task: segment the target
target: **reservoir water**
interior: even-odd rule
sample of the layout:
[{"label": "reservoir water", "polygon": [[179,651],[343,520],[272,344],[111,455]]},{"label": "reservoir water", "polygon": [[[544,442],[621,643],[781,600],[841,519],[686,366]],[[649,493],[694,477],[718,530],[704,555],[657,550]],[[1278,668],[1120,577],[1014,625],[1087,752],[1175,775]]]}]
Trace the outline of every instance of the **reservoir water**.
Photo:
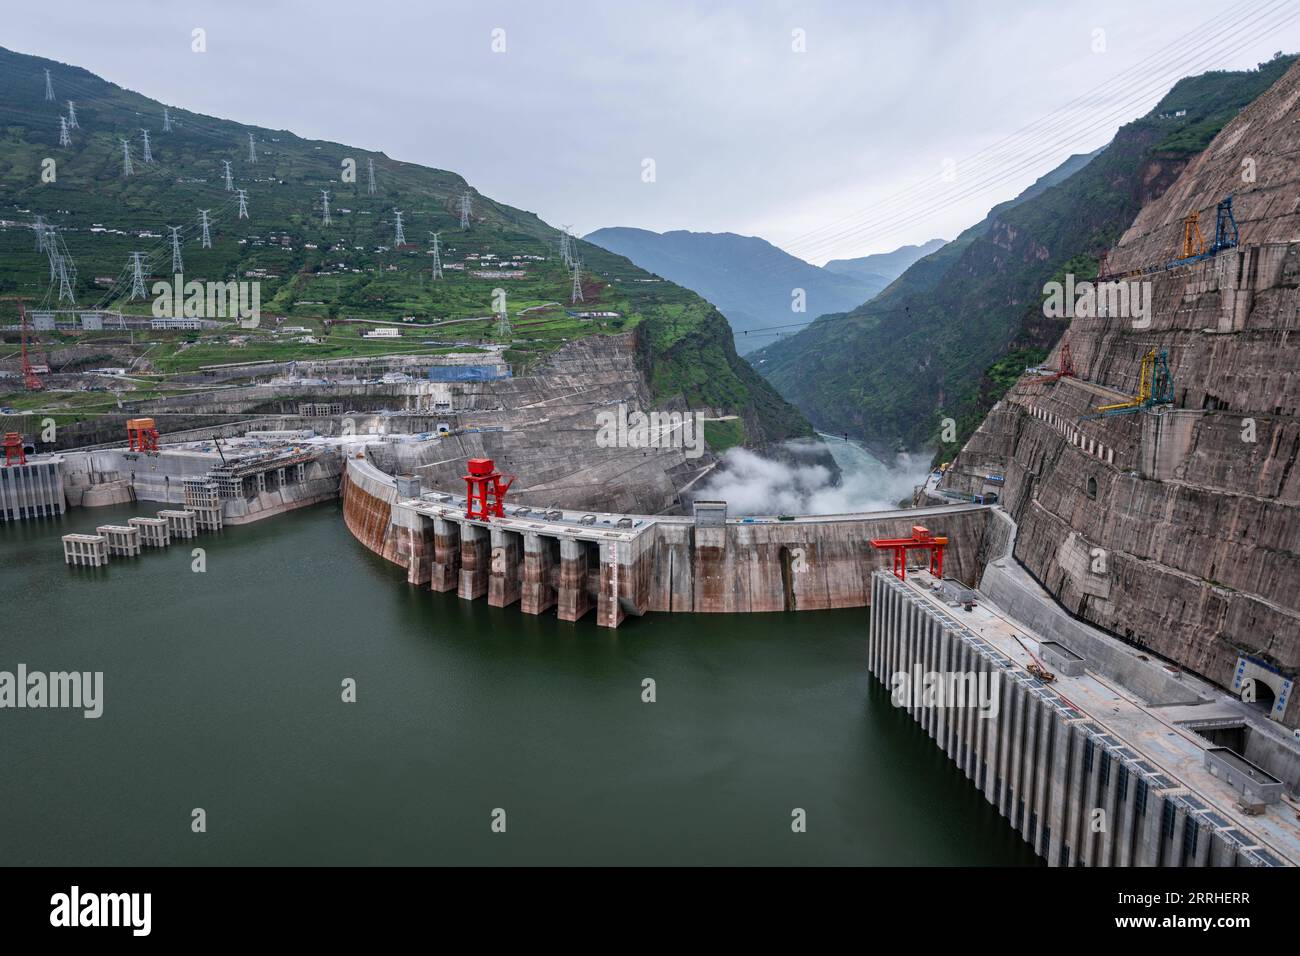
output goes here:
[{"label": "reservoir water", "polygon": [[[60,520],[0,525],[0,671],[103,671],[103,715],[91,720],[72,710],[0,709],[0,860],[7,864],[1035,864],[1033,853],[866,672],[867,610],[758,615],[648,615],[611,632],[586,620],[572,625],[408,586],[403,571],[370,553],[348,535],[337,502],[205,536],[99,569],[65,568],[58,536],[150,512],[150,505],[73,511]],[[192,571],[194,546],[206,551],[206,572]],[[791,832],[794,810],[806,811],[806,833]],[[191,832],[194,809],[206,813],[206,833]],[[644,679],[655,680],[655,703],[642,702]],[[341,700],[348,677],[356,681],[356,703]],[[495,810],[504,810],[505,833],[491,829]]]}]

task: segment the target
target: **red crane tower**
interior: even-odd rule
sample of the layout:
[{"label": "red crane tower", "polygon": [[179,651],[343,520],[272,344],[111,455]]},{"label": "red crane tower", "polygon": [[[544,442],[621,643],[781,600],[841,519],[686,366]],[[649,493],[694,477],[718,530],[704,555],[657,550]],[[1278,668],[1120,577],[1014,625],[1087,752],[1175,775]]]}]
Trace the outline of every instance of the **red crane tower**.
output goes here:
[{"label": "red crane tower", "polygon": [[20,432],[9,432],[4,435],[3,445],[5,456],[5,468],[15,463],[19,465],[26,464],[25,452]]},{"label": "red crane tower", "polygon": [[506,476],[496,471],[493,459],[475,458],[468,461],[468,473],[463,477],[467,486],[467,503],[466,518],[488,520],[493,516],[504,517],[504,497],[516,476]]},{"label": "red crane tower", "polygon": [[941,580],[942,576],[944,550],[949,542],[947,536],[934,536],[925,526],[912,526],[912,538],[885,538],[871,539],[870,544],[878,550],[889,550],[893,552],[892,571],[901,580],[906,580],[906,558],[908,550],[917,549],[929,550],[930,556],[929,571],[931,575]]},{"label": "red crane tower", "polygon": [[25,387],[30,391],[42,390],[44,385],[31,362],[28,355],[28,322],[25,310],[21,301],[19,303],[20,321],[21,361]]}]

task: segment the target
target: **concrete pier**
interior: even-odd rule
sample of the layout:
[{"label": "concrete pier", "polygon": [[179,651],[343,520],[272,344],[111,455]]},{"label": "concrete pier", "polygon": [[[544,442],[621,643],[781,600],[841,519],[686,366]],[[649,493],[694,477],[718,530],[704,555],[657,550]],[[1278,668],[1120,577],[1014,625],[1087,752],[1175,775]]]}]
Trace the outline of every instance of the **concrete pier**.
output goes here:
[{"label": "concrete pier", "polygon": [[504,607],[519,602],[521,595],[521,582],[523,547],[521,534],[494,526],[490,531],[490,569],[488,585],[488,604],[495,607]]},{"label": "concrete pier", "polygon": [[138,529],[142,547],[169,547],[170,541],[168,530],[168,522],[166,518],[133,517],[127,521],[130,526]]},{"label": "concrete pier", "polygon": [[102,536],[106,539],[108,553],[112,556],[138,556],[141,552],[141,538],[139,529],[129,525],[103,525],[96,528],[97,534]]},{"label": "concrete pier", "polygon": [[560,550],[560,544],[557,539],[530,532],[523,535],[523,570],[521,592],[521,609],[524,613],[540,614],[557,604],[557,590],[555,581]]},{"label": "concrete pier", "polygon": [[[1034,633],[981,596],[971,611],[948,605],[939,583],[920,570],[909,572],[905,583],[885,570],[872,575],[872,623],[868,649],[869,670],[980,791],[1050,866],[1276,866],[1300,864],[1300,829],[1293,815],[1264,805],[1244,807],[1234,785],[1206,769],[1207,754],[1219,750],[1176,718],[1183,712],[1218,707],[1212,700],[1171,713],[1168,706],[1157,706],[1090,671],[1046,681],[1030,673],[1031,647],[1042,648]],[[961,679],[968,686],[997,687],[983,701],[919,694],[916,689],[924,677],[932,688]]]},{"label": "concrete pier", "polygon": [[460,564],[458,596],[464,599],[475,599],[487,593],[491,559],[489,534],[487,528],[467,522],[461,526],[460,543]]},{"label": "concrete pier", "polygon": [[109,561],[106,538],[102,535],[70,534],[62,536],[66,565],[99,567],[107,565]]},{"label": "concrete pier", "polygon": [[454,521],[443,518],[434,518],[434,555],[431,567],[430,585],[432,590],[442,592],[457,590],[460,576],[460,526]]},{"label": "concrete pier", "polygon": [[587,591],[588,568],[588,547],[584,541],[565,538],[560,540],[560,566],[557,590],[558,619],[565,621],[576,621],[583,617],[592,606]]},{"label": "concrete pier", "polygon": [[159,518],[167,521],[168,534],[171,539],[187,539],[195,537],[197,533],[196,513],[189,510],[161,510],[157,513]]}]

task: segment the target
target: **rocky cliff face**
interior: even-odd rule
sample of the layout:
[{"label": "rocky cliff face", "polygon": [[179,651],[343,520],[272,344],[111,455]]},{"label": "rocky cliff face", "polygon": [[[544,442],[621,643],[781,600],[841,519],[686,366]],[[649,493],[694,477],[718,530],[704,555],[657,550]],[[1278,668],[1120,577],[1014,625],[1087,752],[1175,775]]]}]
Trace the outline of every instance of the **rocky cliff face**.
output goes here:
[{"label": "rocky cliff face", "polygon": [[[1152,306],[1149,323],[1119,316],[1075,318],[1066,334],[1079,378],[1044,382],[1025,376],[994,409],[956,459],[940,487],[975,494],[1001,486],[1002,503],[1021,525],[1015,555],[1072,613],[1231,689],[1243,660],[1266,668],[1275,718],[1300,725],[1300,707],[1286,699],[1300,663],[1300,379],[1300,172],[1293,159],[1300,137],[1300,66],[1292,66],[1274,86],[1229,123],[1166,191],[1143,209],[1109,257],[1112,271],[1142,270],[1181,255],[1184,216],[1196,209],[1211,241],[1216,205],[1230,192],[1235,198],[1241,245],[1208,259],[1151,273]],[[1082,420],[1099,405],[1124,401],[1137,391],[1140,360],[1150,349],[1167,350],[1174,387],[1174,403],[1133,413]]]}]

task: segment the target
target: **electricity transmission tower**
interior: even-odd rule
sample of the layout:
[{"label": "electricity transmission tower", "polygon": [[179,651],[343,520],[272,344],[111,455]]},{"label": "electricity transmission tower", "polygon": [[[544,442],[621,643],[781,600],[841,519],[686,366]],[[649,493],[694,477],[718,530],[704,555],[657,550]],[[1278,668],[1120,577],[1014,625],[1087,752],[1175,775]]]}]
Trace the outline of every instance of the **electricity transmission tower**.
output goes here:
[{"label": "electricity transmission tower", "polygon": [[57,273],[59,281],[59,303],[66,301],[70,304],[75,306],[75,299],[73,293],[73,289],[76,279],[75,267],[71,263],[70,257],[56,252],[57,260]]},{"label": "electricity transmission tower", "polygon": [[171,132],[172,130],[171,122],[168,108],[164,106],[163,113],[163,124],[162,128],[164,132]]},{"label": "electricity transmission tower", "polygon": [[331,226],[331,221],[329,205],[329,193],[325,190],[320,190],[323,198],[323,215],[322,226]]},{"label": "electricity transmission tower", "polygon": [[460,200],[460,226],[463,230],[468,229],[470,225],[471,205],[471,196],[469,192],[465,190]]},{"label": "electricity transmission tower", "polygon": [[179,236],[181,227],[168,227],[171,232],[172,268],[172,273],[178,275],[183,274],[184,269]]},{"label": "electricity transmission tower", "polygon": [[133,170],[128,139],[122,138],[121,141],[123,149],[123,176],[129,176],[133,174]]},{"label": "electricity transmission tower", "polygon": [[238,215],[238,219],[245,219],[249,218],[246,201],[246,190],[242,189],[237,190],[239,204]]},{"label": "electricity transmission tower", "polygon": [[51,101],[55,100],[50,71],[46,69],[44,70],[45,80],[45,101]]},{"label": "electricity transmission tower", "polygon": [[153,159],[150,146],[149,131],[142,128],[141,130],[143,141],[143,161],[147,164],[153,163]]},{"label": "electricity transmission tower", "polygon": [[36,234],[36,251],[46,251],[47,247],[46,228],[47,228],[42,216],[37,215],[33,227]]},{"label": "electricity transmission tower", "polygon": [[254,138],[251,132],[248,134],[249,152],[249,163],[256,163],[257,159]]},{"label": "electricity transmission tower", "polygon": [[394,248],[402,246],[406,243],[404,232],[402,218],[402,213],[398,210],[394,209],[395,221],[395,231]]},{"label": "electricity transmission tower", "polygon": [[208,217],[211,209],[199,209],[200,219],[200,224],[202,229],[201,244],[201,248],[211,249],[211,242],[209,229],[210,225]]},{"label": "electricity transmission tower", "polygon": [[373,195],[376,193],[376,185],[373,159],[368,157],[368,194]]},{"label": "electricity transmission tower", "polygon": [[75,110],[75,106],[74,102],[69,100],[67,103],[68,109],[68,125],[70,129],[78,129],[79,127]]},{"label": "electricity transmission tower", "polygon": [[132,280],[132,290],[130,298],[133,300],[147,298],[147,294],[143,275],[142,256],[142,252],[131,252],[133,273]]},{"label": "electricity transmission tower", "polygon": [[61,147],[66,147],[71,145],[71,141],[67,119],[60,116],[60,138],[59,143]]},{"label": "electricity transmission tower", "polygon": [[584,301],[580,276],[581,262],[574,258],[573,267],[573,279],[571,299],[571,304]]},{"label": "electricity transmission tower", "polygon": [[224,168],[224,185],[225,191],[232,191],[234,187],[233,186],[230,161],[222,161]]},{"label": "electricity transmission tower", "polygon": [[443,278],[443,272],[440,258],[439,239],[440,233],[436,232],[432,232],[433,241],[431,279],[435,280],[439,280]]}]

